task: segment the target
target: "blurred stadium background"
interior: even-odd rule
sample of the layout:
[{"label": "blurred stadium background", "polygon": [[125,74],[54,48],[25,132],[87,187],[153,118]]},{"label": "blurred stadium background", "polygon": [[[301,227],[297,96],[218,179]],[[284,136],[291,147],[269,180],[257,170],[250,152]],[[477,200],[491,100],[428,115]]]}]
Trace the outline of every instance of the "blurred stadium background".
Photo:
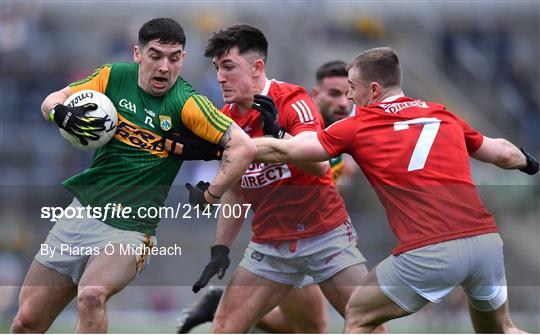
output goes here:
[{"label": "blurred stadium background", "polygon": [[[334,59],[350,60],[358,52],[372,47],[390,45],[399,53],[404,70],[404,88],[407,95],[444,103],[488,136],[506,138],[539,156],[540,82],[540,5],[539,1],[417,2],[394,1],[300,2],[295,1],[251,2],[74,2],[1,1],[0,25],[0,119],[1,172],[0,177],[0,330],[6,332],[16,310],[19,287],[30,262],[52,224],[40,218],[40,206],[66,206],[72,197],[59,186],[60,181],[86,167],[92,155],[71,148],[60,137],[55,127],[43,121],[39,110],[42,99],[50,92],[86,75],[102,64],[115,61],[131,61],[138,28],[150,18],[161,16],[174,17],[183,25],[187,35],[187,54],[182,74],[195,88],[221,106],[222,102],[211,62],[201,55],[211,32],[225,25],[240,22],[253,24],[264,30],[270,44],[268,77],[300,84],[309,89],[313,86],[315,69],[322,63]],[[179,244],[183,250],[182,256],[155,256],[150,266],[133,284],[109,301],[110,330],[114,332],[173,332],[180,308],[187,306],[194,297],[190,289],[207,260],[215,229],[214,220],[163,220],[157,236],[161,246]],[[511,309],[517,324],[529,331],[540,333],[540,189],[538,176],[532,177],[472,162],[473,174],[488,209],[495,214],[504,240]],[[361,174],[354,174],[341,181],[341,188],[359,235],[360,247],[372,267],[389,254],[394,242],[381,206]],[[439,305],[429,306],[416,315],[390,323],[391,332],[472,332],[462,291],[458,290]],[[212,175],[217,165],[213,163],[184,164],[168,199],[170,205],[186,201],[182,184]],[[73,332],[77,311],[71,304],[52,327],[51,332]],[[245,224],[234,250],[234,258],[227,277],[220,284],[226,284],[249,239],[249,224]],[[342,319],[332,310],[330,330],[341,332]],[[208,331],[208,326],[196,330]]]}]

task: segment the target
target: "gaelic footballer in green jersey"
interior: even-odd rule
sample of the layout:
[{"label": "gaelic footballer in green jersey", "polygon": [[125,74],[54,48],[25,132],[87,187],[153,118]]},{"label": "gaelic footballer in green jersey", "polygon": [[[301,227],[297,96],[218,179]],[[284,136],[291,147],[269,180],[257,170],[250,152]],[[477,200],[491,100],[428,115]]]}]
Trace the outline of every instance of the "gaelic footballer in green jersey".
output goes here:
[{"label": "gaelic footballer in green jersey", "polygon": [[[104,93],[111,99],[118,111],[118,129],[113,139],[105,146],[96,150],[90,168],[64,181],[64,186],[74,194],[84,206],[104,206],[108,203],[121,204],[122,207],[131,207],[135,212],[138,207],[157,207],[163,205],[171,185],[182,163],[180,159],[174,157],[165,150],[162,138],[167,132],[179,132],[189,129],[198,136],[216,145],[232,122],[228,117],[220,113],[208,99],[194,91],[190,84],[180,77],[176,81],[168,93],[157,97],[147,93],[138,86],[138,65],[131,63],[114,63],[102,66],[86,79],[72,83],[69,87],[72,93],[82,90],[91,89]],[[127,230],[134,230],[153,235],[159,219],[143,218],[132,219],[110,218],[104,222],[116,228]]]}]

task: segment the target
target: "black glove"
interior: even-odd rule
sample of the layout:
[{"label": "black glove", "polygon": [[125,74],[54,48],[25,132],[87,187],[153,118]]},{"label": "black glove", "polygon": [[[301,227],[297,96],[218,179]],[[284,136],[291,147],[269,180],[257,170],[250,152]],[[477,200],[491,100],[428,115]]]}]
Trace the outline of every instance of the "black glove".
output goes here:
[{"label": "black glove", "polygon": [[206,205],[210,205],[210,204],[206,199],[204,196],[204,192],[207,191],[208,187],[210,186],[210,182],[199,181],[194,187],[191,183],[186,183],[185,187],[186,187],[189,193],[189,201],[191,205],[196,206],[194,205],[199,205],[204,208]]},{"label": "black glove", "polygon": [[254,102],[252,107],[258,111],[259,111],[263,119],[263,131],[265,135],[269,135],[279,139],[284,138],[285,130],[278,125],[278,111],[276,107],[274,102],[271,97],[263,95],[254,95]]},{"label": "black glove", "polygon": [[527,163],[526,167],[519,169],[521,171],[527,174],[532,175],[538,173],[539,169],[539,163],[531,154],[527,152],[522,148],[520,148],[521,152],[525,155]]},{"label": "black glove", "polygon": [[94,103],[88,103],[84,105],[75,107],[69,107],[58,103],[53,109],[54,116],[54,120],[58,126],[70,134],[78,138],[81,144],[86,145],[88,144],[88,140],[99,140],[99,133],[105,130],[105,119],[100,117],[86,116],[86,112],[96,110],[98,106]]},{"label": "black glove", "polygon": [[199,137],[190,131],[189,130],[179,133],[167,133],[165,136],[165,148],[170,152],[178,156],[183,160],[203,160],[207,161],[212,160],[221,160],[223,149],[220,145],[214,144]]},{"label": "black glove", "polygon": [[215,245],[211,247],[211,257],[209,263],[205,267],[200,277],[197,281],[193,286],[193,292],[196,293],[202,288],[206,286],[211,278],[217,273],[218,275],[218,280],[223,278],[228,267],[229,267],[230,261],[228,256],[229,252],[229,248],[224,245]]}]

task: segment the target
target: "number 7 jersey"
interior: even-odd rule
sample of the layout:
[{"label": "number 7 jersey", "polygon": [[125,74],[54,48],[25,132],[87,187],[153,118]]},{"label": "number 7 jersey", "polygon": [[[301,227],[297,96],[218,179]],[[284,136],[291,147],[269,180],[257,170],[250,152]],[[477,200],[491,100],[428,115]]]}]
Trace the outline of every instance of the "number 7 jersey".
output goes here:
[{"label": "number 7 jersey", "polygon": [[483,135],[472,128],[442,105],[397,95],[375,105],[357,108],[356,115],[335,123],[318,134],[319,141],[328,153],[334,156],[348,152],[360,166],[384,206],[391,228],[398,239],[398,244],[392,253],[397,254],[424,246],[454,239],[494,232],[498,230],[492,215],[485,208],[471,179],[469,161],[469,154],[477,150],[483,142]]}]

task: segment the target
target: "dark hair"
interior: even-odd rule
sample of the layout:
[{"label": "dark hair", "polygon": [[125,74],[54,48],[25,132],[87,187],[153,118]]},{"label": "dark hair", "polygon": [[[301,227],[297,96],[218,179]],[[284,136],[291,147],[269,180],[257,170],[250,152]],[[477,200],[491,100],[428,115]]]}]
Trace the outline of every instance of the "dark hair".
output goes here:
[{"label": "dark hair", "polygon": [[329,62],[325,63],[318,68],[316,72],[316,79],[317,83],[328,77],[348,77],[348,72],[346,68],[347,64],[343,61],[339,60],[329,61]]},{"label": "dark hair", "polygon": [[364,83],[377,82],[384,87],[401,86],[401,69],[398,57],[394,50],[388,47],[381,47],[368,50],[361,53],[356,56],[347,67],[348,72],[353,68],[358,68],[360,72],[359,73]]},{"label": "dark hair", "polygon": [[246,52],[255,52],[259,53],[263,60],[266,62],[268,51],[268,43],[264,34],[258,29],[252,26],[245,24],[239,24],[237,25],[233,25],[214,33],[209,40],[204,55],[207,57],[220,57],[226,53],[231,49],[235,47],[239,47],[239,54],[243,54]]},{"label": "dark hair", "polygon": [[151,41],[157,39],[159,40],[159,43],[168,44],[179,44],[185,47],[186,41],[184,30],[180,24],[171,18],[156,18],[147,22],[140,28],[138,36],[138,43],[140,47],[143,47]]}]

